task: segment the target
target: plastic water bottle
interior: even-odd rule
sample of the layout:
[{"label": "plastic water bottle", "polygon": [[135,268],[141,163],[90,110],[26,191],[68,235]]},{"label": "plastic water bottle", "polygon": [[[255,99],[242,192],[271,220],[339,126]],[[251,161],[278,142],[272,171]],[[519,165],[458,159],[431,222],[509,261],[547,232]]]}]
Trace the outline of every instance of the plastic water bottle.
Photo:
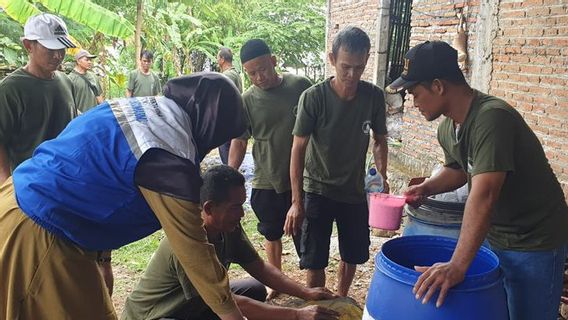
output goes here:
[{"label": "plastic water bottle", "polygon": [[368,193],[382,192],[384,190],[383,179],[381,175],[377,170],[376,168],[371,168],[365,178],[365,191]]}]

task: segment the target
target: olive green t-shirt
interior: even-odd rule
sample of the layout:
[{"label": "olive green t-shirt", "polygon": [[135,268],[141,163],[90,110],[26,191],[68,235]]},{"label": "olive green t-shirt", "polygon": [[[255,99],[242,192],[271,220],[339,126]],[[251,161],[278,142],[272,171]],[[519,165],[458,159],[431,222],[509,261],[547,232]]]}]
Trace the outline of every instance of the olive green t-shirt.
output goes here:
[{"label": "olive green t-shirt", "polygon": [[74,95],[78,110],[84,113],[93,107],[97,105],[96,97],[101,95],[102,92],[100,84],[97,78],[92,72],[88,71],[84,74],[81,74],[75,70],[72,70],[68,75],[73,85],[74,91]]},{"label": "olive green t-shirt", "polygon": [[278,194],[291,190],[289,173],[291,149],[293,140],[292,131],[295,121],[295,116],[299,98],[303,91],[311,86],[310,81],[305,77],[284,73],[281,84],[277,87],[265,90],[252,85],[242,96],[249,128],[240,139],[247,139],[252,135],[254,143],[252,152],[255,166],[255,172],[252,184],[255,189],[275,190]]},{"label": "olive green t-shirt", "polygon": [[132,97],[155,96],[161,94],[162,87],[159,79],[157,75],[152,71],[146,75],[137,69],[130,72],[129,79],[127,89],[132,91]]},{"label": "olive green t-shirt", "polygon": [[339,201],[347,203],[362,203],[366,201],[364,189],[365,162],[369,143],[370,128],[376,134],[384,136],[387,132],[386,127],[384,95],[381,89],[370,83],[363,81],[359,82],[355,98],[350,101],[342,101],[332,88],[330,82],[332,78],[328,79],[306,90],[300,100],[298,114],[293,133],[296,136],[310,136],[306,152],[304,176],[304,191],[321,195]]},{"label": "olive green t-shirt", "polygon": [[44,141],[55,138],[77,114],[74,98],[72,83],[64,73],[56,71],[53,79],[48,80],[38,78],[25,71],[23,68],[19,68],[0,82],[0,143],[5,147],[12,171],[22,162],[30,157],[37,146]]},{"label": "olive green t-shirt", "polygon": [[241,94],[242,92],[242,81],[240,75],[237,70],[233,67],[231,67],[231,68],[224,71],[223,74],[227,76],[228,78],[232,80],[232,81],[235,85]]},{"label": "olive green t-shirt", "polygon": [[[174,317],[181,314],[188,314],[191,299],[200,296],[186,275],[181,265],[174,254],[167,238],[163,238],[159,247],[152,257],[147,268],[133,292],[127,298],[121,320],[135,320],[158,319],[164,317]],[[227,269],[231,263],[236,263],[242,266],[256,261],[261,258],[251,244],[240,224],[233,232],[224,233],[221,238],[216,241],[209,241],[214,245],[218,259]]]},{"label": "olive green t-shirt", "polygon": [[468,176],[468,181],[471,187],[471,177],[485,172],[507,172],[506,178],[495,206],[488,238],[491,245],[501,249],[530,251],[551,249],[563,244],[568,240],[568,208],[561,188],[549,164],[539,140],[518,112],[503,100],[475,91],[475,97],[464,123],[460,127],[456,137],[456,127],[450,118],[443,119],[438,129],[438,139],[444,151],[446,166],[464,169]]}]

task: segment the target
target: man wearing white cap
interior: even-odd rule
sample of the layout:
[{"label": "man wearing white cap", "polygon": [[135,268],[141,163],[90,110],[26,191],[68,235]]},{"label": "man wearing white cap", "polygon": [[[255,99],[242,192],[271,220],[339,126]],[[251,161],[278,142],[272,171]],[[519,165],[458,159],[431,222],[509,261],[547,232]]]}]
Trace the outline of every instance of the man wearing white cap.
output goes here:
[{"label": "man wearing white cap", "polygon": [[75,47],[69,38],[66,24],[59,17],[49,14],[40,14],[29,18],[24,27],[23,44],[29,55],[29,61],[25,66],[16,70],[0,82],[0,183],[4,182],[15,168],[26,159],[30,158],[35,148],[43,141],[55,138],[65,127],[69,121],[77,115],[73,94],[72,83],[64,73],[56,71],[64,57],[66,48],[71,48]]},{"label": "man wearing white cap", "polygon": [[90,54],[87,50],[81,49],[75,56],[76,66],[68,75],[73,84],[75,101],[78,111],[85,112],[91,108],[103,102],[102,92],[100,83],[96,77],[95,74],[90,71],[93,65],[92,59],[97,56]]}]

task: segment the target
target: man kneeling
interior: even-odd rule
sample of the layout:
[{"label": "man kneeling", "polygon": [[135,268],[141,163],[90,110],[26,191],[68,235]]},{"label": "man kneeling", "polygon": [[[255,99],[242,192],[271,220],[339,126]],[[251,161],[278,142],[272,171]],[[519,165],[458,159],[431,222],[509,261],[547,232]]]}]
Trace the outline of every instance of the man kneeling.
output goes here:
[{"label": "man kneeling", "polygon": [[[230,285],[239,308],[248,319],[338,319],[338,313],[318,306],[311,306],[300,309],[296,309],[274,306],[263,303],[266,297],[265,285],[282,292],[307,300],[330,299],[336,297],[326,288],[305,288],[284,275],[281,271],[262,260],[250,243],[240,224],[240,220],[244,215],[243,204],[246,198],[244,178],[238,171],[227,166],[216,166],[209,169],[203,176],[203,185],[200,192],[203,218],[209,242],[213,244],[219,261],[227,268],[231,262],[238,263],[254,278],[232,281]],[[208,308],[192,284],[207,279],[188,279],[183,269],[172,251],[169,242],[176,240],[164,238],[161,242],[136,288],[127,299],[122,317],[123,320],[132,320],[170,318],[177,319],[218,319],[214,313]]]}]

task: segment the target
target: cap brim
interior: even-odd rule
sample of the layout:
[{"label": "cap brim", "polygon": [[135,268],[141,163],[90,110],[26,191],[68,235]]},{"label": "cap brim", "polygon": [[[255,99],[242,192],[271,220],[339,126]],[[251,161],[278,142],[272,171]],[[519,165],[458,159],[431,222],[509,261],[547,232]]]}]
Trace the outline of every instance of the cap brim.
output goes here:
[{"label": "cap brim", "polygon": [[38,39],[37,41],[43,46],[48,49],[54,50],[58,50],[68,48],[74,48],[76,47],[70,39],[66,37],[59,37],[56,39],[52,39],[48,40],[44,39]]},{"label": "cap brim", "polygon": [[398,93],[409,88],[410,87],[418,83],[420,81],[412,81],[406,80],[401,77],[397,79],[385,88],[385,92],[392,94]]},{"label": "cap brim", "polygon": [[94,55],[81,55],[83,56],[75,57],[75,60],[78,60],[85,57],[90,58],[95,58],[98,56]]}]

